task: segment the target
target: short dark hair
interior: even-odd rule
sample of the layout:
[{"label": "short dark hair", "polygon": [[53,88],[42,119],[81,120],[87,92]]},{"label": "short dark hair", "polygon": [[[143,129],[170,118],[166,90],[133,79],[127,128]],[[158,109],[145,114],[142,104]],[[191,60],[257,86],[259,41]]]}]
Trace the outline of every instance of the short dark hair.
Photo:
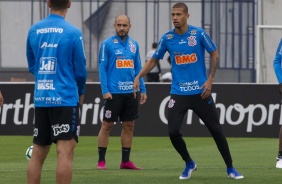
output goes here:
[{"label": "short dark hair", "polygon": [[184,12],[184,13],[188,13],[188,7],[185,3],[179,2],[175,4],[172,8],[183,8]]},{"label": "short dark hair", "polygon": [[152,42],[152,48],[157,48],[157,44],[158,45],[155,41],[153,44]]},{"label": "short dark hair", "polygon": [[51,8],[55,10],[61,10],[66,9],[68,8],[68,4],[70,0],[50,0],[50,8]]}]

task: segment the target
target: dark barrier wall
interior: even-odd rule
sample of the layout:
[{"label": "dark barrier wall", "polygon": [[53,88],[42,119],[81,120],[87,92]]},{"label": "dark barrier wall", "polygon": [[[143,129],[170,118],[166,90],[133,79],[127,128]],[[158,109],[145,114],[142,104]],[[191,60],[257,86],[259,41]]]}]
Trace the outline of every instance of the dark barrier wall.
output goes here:
[{"label": "dark barrier wall", "polygon": [[[255,84],[214,84],[212,95],[216,104],[221,124],[227,137],[278,137],[279,128],[282,123],[282,113],[281,100],[278,91],[278,85],[266,84],[261,85]],[[34,114],[33,99],[33,83],[0,83],[2,93],[5,99],[5,103],[0,110],[1,123],[0,124],[0,135],[32,135],[33,129]],[[145,105],[140,105],[139,117],[136,123],[135,132],[135,136],[167,136],[167,117],[166,119],[167,103],[169,99],[170,84],[159,83],[157,84],[147,84],[147,91],[148,99]],[[81,135],[90,135],[97,136],[99,131],[102,115],[103,101],[99,83],[87,83],[86,89],[85,100],[81,112]],[[206,128],[195,114],[189,111],[183,122],[182,131],[183,136],[211,136]],[[110,135],[120,135],[121,123],[117,123]]]}]

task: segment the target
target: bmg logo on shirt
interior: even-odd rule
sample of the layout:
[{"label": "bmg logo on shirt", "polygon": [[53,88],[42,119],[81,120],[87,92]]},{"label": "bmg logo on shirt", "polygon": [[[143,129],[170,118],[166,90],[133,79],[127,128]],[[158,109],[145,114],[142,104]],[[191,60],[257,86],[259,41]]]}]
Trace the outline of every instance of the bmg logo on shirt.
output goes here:
[{"label": "bmg logo on shirt", "polygon": [[38,73],[41,74],[52,74],[56,73],[56,70],[57,58],[53,57],[44,57],[40,58],[40,67]]}]

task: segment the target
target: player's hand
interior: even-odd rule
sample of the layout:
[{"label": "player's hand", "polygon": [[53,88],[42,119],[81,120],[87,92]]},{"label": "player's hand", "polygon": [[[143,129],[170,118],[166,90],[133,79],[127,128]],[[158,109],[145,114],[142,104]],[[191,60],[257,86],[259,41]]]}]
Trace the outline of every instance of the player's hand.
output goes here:
[{"label": "player's hand", "polygon": [[282,97],[282,83],[280,84],[279,85],[279,92]]},{"label": "player's hand", "polygon": [[112,95],[109,91],[107,94],[106,92],[103,96],[103,99],[110,100],[112,99]]},{"label": "player's hand", "polygon": [[4,103],[4,99],[0,90],[0,108]]},{"label": "player's hand", "polygon": [[207,98],[211,95],[212,81],[213,80],[207,80],[200,88],[200,89],[204,88],[204,90],[201,95],[202,99],[206,99]]},{"label": "player's hand", "polygon": [[82,95],[80,95],[79,98],[79,105],[83,105],[84,98],[84,94]]},{"label": "player's hand", "polygon": [[133,87],[132,85],[133,90],[134,98],[136,98],[136,92],[140,91],[140,86],[139,77],[136,77],[134,80]]},{"label": "player's hand", "polygon": [[141,105],[145,103],[147,99],[147,97],[146,93],[141,93],[140,98],[140,103]]}]

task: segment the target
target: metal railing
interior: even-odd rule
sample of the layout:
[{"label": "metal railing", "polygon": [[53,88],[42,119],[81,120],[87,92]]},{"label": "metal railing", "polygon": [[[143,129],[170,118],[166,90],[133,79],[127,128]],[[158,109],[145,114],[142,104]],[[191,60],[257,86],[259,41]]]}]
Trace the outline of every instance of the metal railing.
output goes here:
[{"label": "metal railing", "polygon": [[[171,7],[179,0],[80,0],[82,1],[72,0],[72,5],[67,14],[66,20],[78,27],[83,31],[85,38],[85,49],[87,56],[87,67],[91,70],[97,70],[97,62],[99,47],[102,41],[109,36],[115,33],[113,26],[114,17],[120,14],[126,14],[130,17],[132,26],[129,35],[139,42],[141,58],[145,62],[145,55],[151,48],[151,42],[157,42],[164,33],[173,28],[171,21],[170,13]],[[240,71],[245,70],[250,70],[255,77],[255,47],[254,43],[255,31],[255,4],[254,0],[187,0],[182,2],[187,3],[189,9],[190,17],[187,22],[196,26],[203,27],[210,35],[218,47],[221,58],[219,68],[222,69],[231,69]],[[25,43],[28,29],[31,25],[47,16],[50,13],[45,0],[35,0],[9,1],[1,0],[0,5],[0,68],[27,68],[25,56]],[[162,68],[169,68],[169,62],[161,62]],[[207,63],[209,62],[209,58],[207,54]],[[12,19],[9,17],[16,17]]]}]

